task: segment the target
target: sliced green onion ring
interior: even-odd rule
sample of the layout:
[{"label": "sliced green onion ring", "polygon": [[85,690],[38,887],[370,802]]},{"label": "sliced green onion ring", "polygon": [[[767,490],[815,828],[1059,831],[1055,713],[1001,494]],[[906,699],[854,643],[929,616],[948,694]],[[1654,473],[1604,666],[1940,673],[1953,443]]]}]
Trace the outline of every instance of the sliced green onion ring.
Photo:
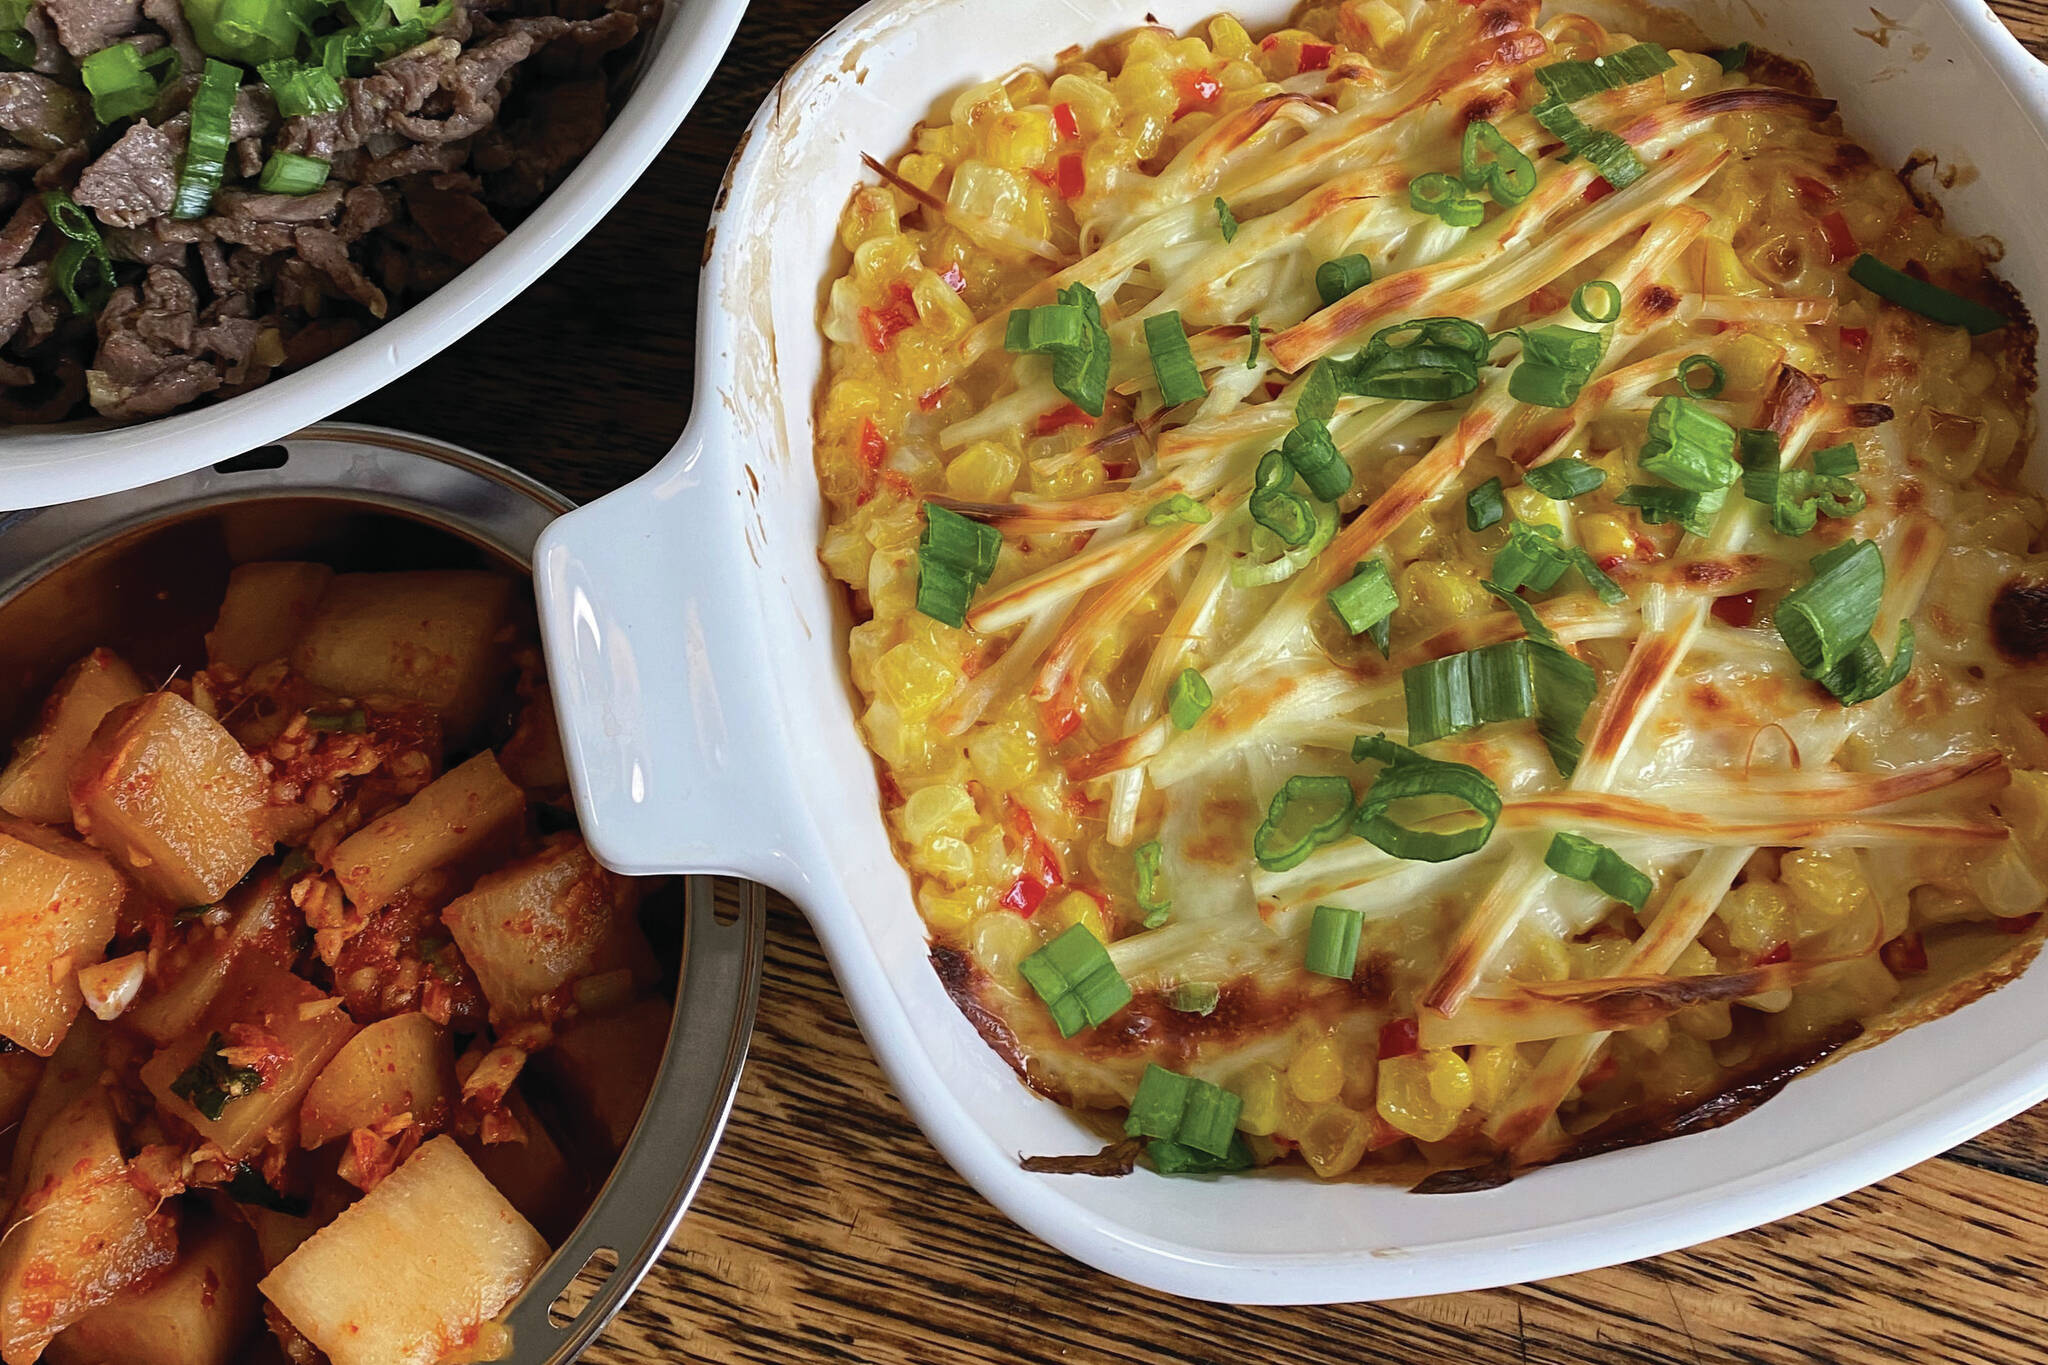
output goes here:
[{"label": "sliced green onion ring", "polygon": [[1374,559],[1357,564],[1352,577],[1328,592],[1327,601],[1350,635],[1362,635],[1390,617],[1399,604],[1399,598],[1384,560]]},{"label": "sliced green onion ring", "polygon": [[[1476,852],[1489,841],[1503,805],[1497,786],[1484,774],[1471,766],[1428,759],[1381,736],[1360,736],[1353,744],[1353,760],[1375,759],[1385,764],[1356,808],[1351,831],[1396,858],[1412,861],[1444,862]],[[1418,829],[1398,822],[1392,813],[1399,804],[1425,798],[1443,798],[1467,806],[1478,819],[1473,825],[1446,833]]]},{"label": "sliced green onion ring", "polygon": [[1573,312],[1583,320],[1598,325],[1612,324],[1620,319],[1623,303],[1621,291],[1612,280],[1594,279],[1583,283],[1574,291],[1570,303]]},{"label": "sliced green onion ring", "polygon": [[1342,776],[1291,776],[1273,796],[1265,819],[1253,834],[1253,854],[1260,867],[1269,872],[1285,871],[1303,862],[1314,850],[1341,837],[1351,817],[1356,798],[1350,781]]},{"label": "sliced green onion ring", "polygon": [[1605,482],[1605,473],[1596,466],[1576,457],[1564,456],[1528,468],[1524,474],[1524,482],[1544,496],[1560,501],[1568,501],[1599,489]]},{"label": "sliced green onion ring", "polygon": [[1168,698],[1168,711],[1172,724],[1180,731],[1190,731],[1213,704],[1213,693],[1205,678],[1197,669],[1191,667],[1183,670],[1169,687]]},{"label": "sliced green onion ring", "polygon": [[1178,311],[1149,315],[1144,321],[1143,330],[1153,371],[1160,389],[1162,403],[1170,407],[1204,398],[1208,391],[1195,360]]},{"label": "sliced green onion ring", "polygon": [[1506,514],[1503,483],[1499,477],[1493,477],[1471,490],[1466,497],[1466,523],[1470,531],[1479,532],[1498,524]]},{"label": "sliced green onion ring", "polygon": [[1507,207],[1518,205],[1532,193],[1537,183],[1537,172],[1534,163],[1490,122],[1474,120],[1466,125],[1461,144],[1461,181],[1466,190],[1488,190],[1497,204]]},{"label": "sliced green onion ring", "polygon": [[1634,910],[1642,911],[1655,886],[1653,880],[1609,847],[1575,834],[1560,832],[1554,836],[1545,856],[1546,865],[1563,876],[1592,885],[1607,895],[1628,905]]},{"label": "sliced green onion ring", "polygon": [[1357,959],[1364,921],[1364,914],[1357,910],[1318,904],[1313,911],[1304,964],[1306,970],[1311,973],[1342,980],[1350,980],[1357,969]]},{"label": "sliced green onion ring", "polygon": [[[1728,377],[1725,368],[1714,357],[1697,352],[1681,361],[1677,370],[1677,379],[1690,397],[1701,399],[1716,399],[1725,389]],[[1695,383],[1694,373],[1701,369],[1707,370],[1707,379],[1701,383]]]},{"label": "sliced green onion ring", "polygon": [[1371,282],[1373,274],[1370,262],[1366,256],[1354,253],[1323,262],[1316,270],[1314,280],[1319,297],[1325,306],[1333,304]]}]

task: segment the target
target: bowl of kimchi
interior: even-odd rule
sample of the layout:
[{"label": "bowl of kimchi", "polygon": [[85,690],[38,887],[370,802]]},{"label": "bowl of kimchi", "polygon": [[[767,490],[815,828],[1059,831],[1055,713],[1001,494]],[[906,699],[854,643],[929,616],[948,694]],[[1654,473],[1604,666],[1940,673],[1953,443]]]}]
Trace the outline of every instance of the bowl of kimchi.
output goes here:
[{"label": "bowl of kimchi", "polygon": [[631,882],[601,870],[575,828],[527,597],[526,558],[538,529],[567,505],[547,490],[467,452],[368,428],[318,427],[248,460],[137,491],[0,518],[0,617],[17,643],[0,696],[0,892],[13,964],[0,999],[13,1235],[0,1252],[0,1356],[15,1362],[158,1360],[214,1365],[275,1356],[418,1365],[449,1358],[568,1361],[600,1331],[665,1245],[709,1159],[739,1078],[759,949],[759,908],[715,909],[708,878],[682,886]]},{"label": "bowl of kimchi", "polygon": [[[2035,751],[1983,716],[2032,685],[1990,603],[2034,555],[2043,482],[2028,409],[2033,338],[2020,303],[2046,288],[2032,212],[2048,166],[2005,156],[1982,129],[2048,126],[2048,79],[1981,6],[1931,5],[1889,46],[1859,35],[1856,5],[1627,7],[1354,3],[1302,12],[1183,4],[1073,18],[983,5],[873,4],[790,73],[754,123],[705,273],[698,417],[654,473],[549,529],[535,563],[566,748],[597,856],[621,872],[718,869],[773,885],[804,906],[895,1089],[944,1155],[1019,1224],[1094,1267],[1169,1292],[1233,1302],[1322,1302],[1448,1292],[1573,1272],[1684,1246],[1793,1213],[1925,1159],[2048,1095],[2036,922]],[[1998,430],[2013,537],[1973,542],[1974,513],[1936,525],[1898,478],[1895,418],[1932,423],[1933,384],[2004,375],[1980,425]],[[1249,646],[1190,670],[1119,658],[1087,623],[1142,612],[1155,642],[1259,639],[1222,587],[1207,615],[1176,556],[1211,537],[1230,549],[1211,578],[1314,626],[1320,655],[1266,676]],[[1759,112],[1831,139],[1806,184],[1782,173],[1772,234],[1715,233],[1716,204],[1694,198],[1736,156],[1715,119]],[[1410,673],[1522,638],[1597,662],[1600,684],[1558,730],[1542,701]],[[1933,615],[1881,590],[1812,636],[1784,628],[1791,590],[1875,554],[1915,592],[1945,573]],[[1389,992],[1368,951],[1379,895],[1445,905],[1430,972]],[[1115,782],[1144,763],[1155,788],[1229,751],[1252,776],[1175,829]],[[1097,145],[1102,104],[1148,99],[1120,135],[1199,111],[1205,128],[1132,171]],[[1714,1058],[1691,1107],[1605,1108],[1616,1074],[1666,1077],[1680,1055]],[[1714,1011],[1732,1004],[1809,1044],[1732,1067]],[[1981,868],[1967,913],[1933,895],[1919,860],[1860,862],[1893,841]],[[1729,662],[1787,673],[1799,706],[1728,729],[1756,694],[1719,686]],[[963,696],[1017,718],[1023,750],[970,749],[943,722]],[[1825,946],[1798,926],[1846,867],[1868,923]],[[1907,218],[1954,247],[1952,268],[1877,271]],[[1872,170],[1936,163],[1941,214],[1888,178],[1878,218],[1860,213]],[[1480,825],[1503,861],[1482,879],[1431,881]],[[1369,788],[1388,773],[1465,809],[1400,816]],[[1986,683],[1955,744],[1941,738],[1942,677]],[[1631,652],[1597,644],[1609,591],[1645,615]],[[1975,920],[1981,952],[1944,979],[1942,914]],[[1258,110],[1231,124],[1230,79],[1175,80],[1183,58],[1257,87]],[[1331,1021],[1321,1054],[1273,1042],[1289,1011]],[[1376,97],[1388,108],[1381,155],[1342,159]],[[1862,705],[1906,719],[1857,744],[1833,721]],[[1239,722],[1297,693],[1302,707],[1281,738]],[[1386,532],[1435,499],[1431,536],[1390,551]],[[1172,292],[1181,326],[1138,333],[1134,311]],[[1368,562],[1387,556],[1391,643],[1368,643],[1382,617]],[[1953,586],[1972,553],[1996,565],[1981,596]],[[1648,1027],[1664,1046],[1603,1055],[1608,1036]],[[1478,546],[1487,574],[1430,558],[1446,543]],[[1559,957],[1522,949],[1521,918],[1546,927]],[[1321,493],[1329,440],[1357,466]],[[1305,395],[1320,359],[1335,361],[1336,394]],[[1243,870],[1202,879],[1204,840]],[[938,728],[899,725],[920,688]],[[1081,228],[1030,185],[1093,209]],[[1116,65],[1141,47],[1160,68],[1125,79]],[[1119,340],[1090,387],[1094,332]],[[1215,449],[1215,480],[1171,481]],[[1374,414],[1388,459],[1358,459]],[[1747,332],[1795,333],[1759,360]],[[1633,704],[1671,684],[1682,710]],[[1695,639],[1716,653],[1672,679]],[[1666,761],[1686,780],[1643,796]]]}]

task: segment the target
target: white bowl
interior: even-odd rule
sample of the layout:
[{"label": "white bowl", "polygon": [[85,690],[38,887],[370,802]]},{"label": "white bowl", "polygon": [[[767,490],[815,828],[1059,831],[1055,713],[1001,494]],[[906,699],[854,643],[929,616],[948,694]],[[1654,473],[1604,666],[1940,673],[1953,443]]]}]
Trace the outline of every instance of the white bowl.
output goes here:
[{"label": "white bowl", "polygon": [[[967,83],[1143,23],[1148,12],[1179,28],[1207,16],[1217,0],[1031,6],[1004,0],[880,0],[851,17],[786,78],[755,119],[704,275],[695,419],[672,455],[641,481],[555,523],[536,553],[545,632],[578,797],[597,856],[625,873],[715,869],[763,881],[789,894],[811,917],[864,1032],[901,1097],[945,1157],[1015,1221],[1096,1268],[1172,1293],[1240,1303],[1328,1302],[1458,1291],[1567,1273],[1666,1251],[1786,1216],[1922,1161],[2048,1095],[2048,970],[1794,1082],[1784,1094],[1724,1128],[1538,1171],[1490,1192],[1441,1197],[1279,1173],[1214,1181],[1033,1175],[1018,1168],[1018,1154],[1092,1151],[1100,1140],[1070,1113],[1029,1093],[948,1000],[928,960],[925,933],[880,817],[874,767],[855,727],[834,596],[816,556],[823,518],[809,438],[822,357],[816,317],[840,208],[862,174],[859,153],[891,154],[932,103]],[[1750,39],[1808,60],[1855,134],[1891,165],[1919,148],[1987,173],[1944,197],[1960,230],[2002,238],[2007,275],[2028,299],[2048,300],[2048,79],[1979,0],[1929,0],[1886,48],[1852,32],[1872,23],[1863,0],[1810,0],[1761,7],[1742,0],[1693,0],[1682,7],[1725,42]],[[1248,21],[1280,22],[1286,0],[1250,0]]]},{"label": "white bowl", "polygon": [[427,360],[495,312],[536,279],[596,224],[658,155],[706,85],[746,10],[746,0],[667,0],[659,26],[640,54],[630,90],[601,138],[565,180],[504,241],[437,291],[333,355],[232,399],[123,427],[90,429],[78,424],[34,429],[0,429],[0,511],[78,500],[170,478],[265,444],[329,416]]}]

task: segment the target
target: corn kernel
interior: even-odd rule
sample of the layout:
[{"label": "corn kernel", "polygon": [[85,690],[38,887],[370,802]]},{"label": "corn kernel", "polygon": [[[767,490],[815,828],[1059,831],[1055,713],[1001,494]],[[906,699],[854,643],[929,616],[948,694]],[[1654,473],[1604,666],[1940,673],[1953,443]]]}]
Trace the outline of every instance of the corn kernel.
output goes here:
[{"label": "corn kernel", "polygon": [[1621,517],[1604,513],[1596,513],[1580,517],[1577,522],[1577,532],[1581,545],[1596,563],[1629,557],[1634,548],[1634,537],[1627,523]]},{"label": "corn kernel", "polygon": [[1357,20],[1362,23],[1371,39],[1383,52],[1399,41],[1407,33],[1408,23],[1404,15],[1385,0],[1368,0],[1356,10]]},{"label": "corn kernel", "polygon": [[971,924],[970,951],[977,965],[993,979],[1013,989],[1021,984],[1016,965],[1041,946],[1040,936],[1029,921],[1006,909],[993,909],[977,915]]},{"label": "corn kernel", "polygon": [[1044,163],[1052,148],[1055,133],[1049,115],[1041,109],[1021,109],[1002,114],[989,121],[984,132],[984,140],[989,156],[997,165],[1012,171],[1036,168]]},{"label": "corn kernel", "polygon": [[940,784],[922,788],[910,794],[899,814],[905,840],[915,846],[940,837],[958,838],[972,831],[980,820],[973,798],[962,786]]},{"label": "corn kernel", "polygon": [[1829,924],[1842,919],[1859,907],[1867,894],[1867,886],[1851,855],[1844,852],[1810,848],[1795,851],[1781,859],[1781,875],[1784,888],[1800,912],[1804,929]]},{"label": "corn kernel", "polygon": [[1471,1073],[1473,1090],[1472,1103],[1483,1109],[1492,1109],[1508,1097],[1528,1069],[1517,1046],[1508,1044],[1474,1046],[1467,1061]]},{"label": "corn kernel", "polygon": [[1535,525],[1546,525],[1562,529],[1564,504],[1541,493],[1525,484],[1518,484],[1504,490],[1504,500],[1515,519]]},{"label": "corn kernel", "polygon": [[1474,1095],[1474,1081],[1467,1063],[1450,1049],[1434,1049],[1380,1061],[1377,1109],[1386,1123],[1422,1141],[1441,1141],[1454,1131]]},{"label": "corn kernel", "polygon": [[1297,1098],[1306,1104],[1315,1105],[1326,1103],[1337,1098],[1343,1089],[1344,1071],[1341,1056],[1335,1044],[1327,1039],[1314,1039],[1295,1052],[1287,1070],[1288,1087]]},{"label": "corn kernel", "polygon": [[1328,1179],[1342,1175],[1354,1168],[1364,1156],[1369,1132],[1363,1116],[1356,1111],[1340,1105],[1333,1105],[1316,1112],[1306,1125],[1294,1133],[1300,1152],[1317,1176]]},{"label": "corn kernel", "polygon": [[900,226],[894,192],[879,187],[865,187],[853,195],[841,219],[840,237],[847,250],[854,250],[870,239],[897,235]]},{"label": "corn kernel", "polygon": [[1929,884],[1913,888],[1909,896],[1910,911],[1913,922],[1920,925],[1934,925],[1987,919],[1987,911],[1974,895]]},{"label": "corn kernel", "polygon": [[1240,1131],[1250,1135],[1267,1136],[1277,1131],[1282,1119],[1282,1077],[1275,1068],[1265,1063],[1255,1063],[1238,1076],[1230,1087],[1243,1102],[1237,1126]]},{"label": "corn kernel", "polygon": [[1238,20],[1228,15],[1221,15],[1211,20],[1208,26],[1209,45],[1219,59],[1244,59],[1253,52],[1253,43],[1248,33]]},{"label": "corn kernel", "polygon": [[1566,951],[1573,964],[1572,976],[1578,979],[1598,979],[1616,975],[1621,972],[1632,948],[1630,941],[1614,934],[1601,934],[1587,941],[1567,944]]},{"label": "corn kernel", "polygon": [[881,656],[876,665],[877,691],[907,719],[921,720],[936,710],[959,682],[959,674],[951,667],[914,644],[907,642],[897,646]]},{"label": "corn kernel", "polygon": [[1754,956],[1767,953],[1792,939],[1791,907],[1779,885],[1770,881],[1752,880],[1732,889],[1723,899],[1716,912],[1732,948],[1745,955]]},{"label": "corn kernel", "polygon": [[949,887],[959,886],[972,878],[975,868],[974,849],[965,841],[955,836],[939,836],[911,846],[910,861],[915,869],[940,879]]},{"label": "corn kernel", "polygon": [[949,463],[946,470],[946,483],[949,492],[959,498],[977,501],[996,501],[1008,498],[1022,467],[1021,457],[1011,447],[992,441],[979,441],[970,445]]},{"label": "corn kernel", "polygon": [[1039,749],[1025,728],[1013,722],[978,726],[967,743],[969,759],[978,775],[991,786],[1008,789],[1028,780],[1038,769]]},{"label": "corn kernel", "polygon": [[1083,925],[1100,941],[1106,943],[1111,940],[1099,904],[1092,896],[1080,891],[1069,891],[1046,905],[1033,916],[1033,923],[1039,927],[1043,938],[1049,941],[1077,923]]},{"label": "corn kernel", "polygon": [[1433,625],[1447,624],[1475,611],[1486,597],[1475,570],[1461,564],[1427,561],[1411,565],[1402,575],[1401,601],[1423,613]]},{"label": "corn kernel", "polygon": [[981,910],[989,895],[986,888],[966,886],[951,890],[929,882],[919,887],[917,897],[920,908],[929,927],[938,933],[957,934],[965,932]]},{"label": "corn kernel", "polygon": [[992,80],[968,88],[955,99],[951,109],[951,120],[956,127],[977,128],[1010,110],[1012,106],[1008,93],[1001,82]]}]

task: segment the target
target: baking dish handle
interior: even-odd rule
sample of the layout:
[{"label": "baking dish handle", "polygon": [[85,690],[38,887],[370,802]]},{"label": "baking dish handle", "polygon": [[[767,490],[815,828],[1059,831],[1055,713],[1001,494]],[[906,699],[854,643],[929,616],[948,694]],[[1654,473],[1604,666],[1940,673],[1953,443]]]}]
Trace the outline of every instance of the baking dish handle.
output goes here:
[{"label": "baking dish handle", "polygon": [[669,457],[641,479],[557,520],[541,536],[535,555],[536,590],[564,751],[586,839],[601,862],[621,873],[724,872],[788,890],[800,881],[774,836],[789,808],[781,731],[762,680],[769,675],[741,517],[734,516],[697,423]]}]

